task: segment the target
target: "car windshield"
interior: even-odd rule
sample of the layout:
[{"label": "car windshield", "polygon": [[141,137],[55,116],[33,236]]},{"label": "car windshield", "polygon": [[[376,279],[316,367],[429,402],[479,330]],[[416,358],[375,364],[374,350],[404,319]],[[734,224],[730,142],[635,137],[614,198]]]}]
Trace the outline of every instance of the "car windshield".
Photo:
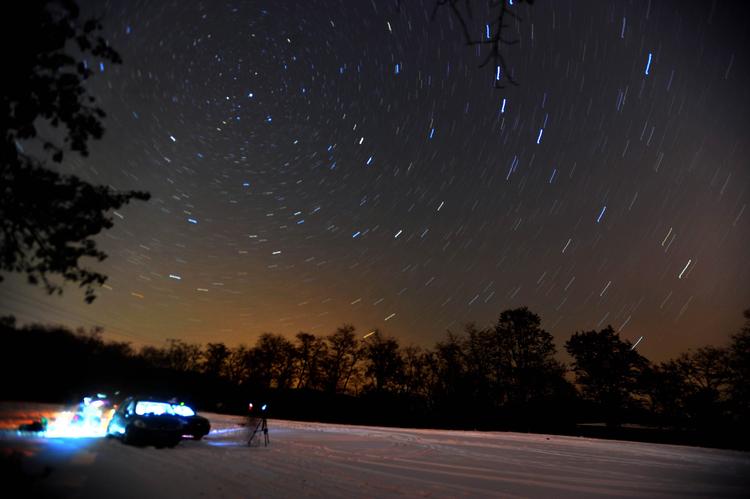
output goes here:
[{"label": "car windshield", "polygon": [[174,411],[172,407],[169,403],[164,402],[146,401],[138,401],[136,405],[135,410],[136,414],[141,415],[151,414],[158,415],[168,414],[173,415]]},{"label": "car windshield", "polygon": [[186,405],[173,405],[172,408],[173,410],[177,415],[186,417],[195,415],[195,411],[190,407]]}]

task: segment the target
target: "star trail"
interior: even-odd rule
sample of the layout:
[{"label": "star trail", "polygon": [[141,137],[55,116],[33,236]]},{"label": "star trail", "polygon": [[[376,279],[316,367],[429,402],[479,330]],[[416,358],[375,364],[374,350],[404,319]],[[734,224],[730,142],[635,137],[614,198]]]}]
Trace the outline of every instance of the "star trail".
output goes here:
[{"label": "star trail", "polygon": [[[110,277],[91,306],[73,285],[59,298],[27,285],[22,277],[10,277],[0,287],[2,310],[22,320],[104,327],[108,338],[140,344],[162,344],[167,338],[252,344],[262,332],[327,334],[343,323],[353,323],[362,335],[377,328],[405,343],[430,345],[471,321],[488,326],[504,309],[525,305],[539,314],[559,347],[573,332],[611,326],[655,361],[707,343],[722,344],[740,323],[742,310],[750,305],[750,230],[747,207],[750,202],[750,79],[748,75],[748,9],[739,2],[657,2],[545,1],[509,6],[521,19],[509,21],[502,34],[520,43],[502,48],[509,74],[492,64],[481,67],[487,46],[467,46],[455,15],[427,0],[370,1],[129,2],[83,3],[84,12],[102,17],[108,42],[123,56],[122,66],[87,59],[87,66],[99,69],[87,85],[106,113],[104,139],[91,144],[90,158],[68,155],[61,168],[91,182],[151,192],[150,202],[131,204],[116,212],[115,227],[97,237],[109,259],[89,264]],[[484,2],[467,23],[477,40],[490,39],[496,29]]]}]

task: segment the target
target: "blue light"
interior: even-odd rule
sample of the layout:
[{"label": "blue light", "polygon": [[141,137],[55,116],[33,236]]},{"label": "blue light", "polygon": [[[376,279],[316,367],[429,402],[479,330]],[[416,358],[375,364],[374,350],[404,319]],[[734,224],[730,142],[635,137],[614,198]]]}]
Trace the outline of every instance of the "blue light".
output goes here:
[{"label": "blue light", "polygon": [[504,114],[506,105],[506,98],[503,98],[502,103],[501,110],[501,114]]},{"label": "blue light", "polygon": [[395,74],[399,74],[400,72],[400,65],[398,62],[395,66]]},{"label": "blue light", "polygon": [[540,144],[543,133],[544,128],[540,128],[540,129],[536,143],[539,144]]},{"label": "blue light", "polygon": [[650,67],[652,59],[652,53],[650,52],[649,51],[647,64],[645,70],[645,75],[649,75]]},{"label": "blue light", "polygon": [[192,218],[187,218],[188,222],[193,224],[197,224],[198,222],[197,220]]},{"label": "blue light", "polygon": [[433,137],[435,132],[435,129],[434,126],[431,130],[431,131],[429,135],[429,136],[430,141]]},{"label": "blue light", "polygon": [[169,404],[165,402],[145,401],[138,401],[135,408],[135,412],[137,415],[152,414],[156,415],[169,414],[173,414],[174,412],[173,407]]}]

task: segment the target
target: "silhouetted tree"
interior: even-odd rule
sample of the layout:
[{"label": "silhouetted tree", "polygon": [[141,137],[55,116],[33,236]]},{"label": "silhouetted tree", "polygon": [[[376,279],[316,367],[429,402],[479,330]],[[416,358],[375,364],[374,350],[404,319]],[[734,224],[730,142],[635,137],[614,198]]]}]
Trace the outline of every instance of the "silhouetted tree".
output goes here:
[{"label": "silhouetted tree", "polygon": [[250,381],[257,386],[264,389],[275,388],[283,389],[290,388],[293,381],[296,350],[293,344],[281,334],[265,333],[261,335],[247,358]]},{"label": "silhouetted tree", "polygon": [[150,345],[145,345],[140,350],[138,355],[146,364],[158,368],[163,368],[165,369],[169,367],[168,355],[166,349],[161,348]]},{"label": "silhouetted tree", "polygon": [[229,380],[236,385],[241,385],[246,383],[248,376],[247,359],[249,355],[249,349],[244,345],[240,345],[232,349],[231,349],[226,361],[226,373]]},{"label": "silhouetted tree", "polygon": [[297,372],[297,388],[307,388],[318,389],[322,387],[322,364],[324,363],[327,352],[324,340],[310,333],[300,332],[296,336],[297,341],[296,350],[296,355],[299,365]]},{"label": "silhouetted tree", "polygon": [[435,383],[432,379],[432,370],[430,369],[432,352],[417,346],[409,345],[403,349],[402,355],[403,361],[403,377],[402,388],[405,394],[414,397],[424,398],[430,404],[430,392],[431,386]]},{"label": "silhouetted tree", "polygon": [[630,341],[622,341],[612,327],[608,327],[600,331],[577,332],[565,343],[566,350],[574,359],[573,367],[577,382],[582,389],[584,397],[600,405],[604,410],[604,415],[609,425],[619,426],[623,410],[630,407],[640,386],[639,377],[648,365],[648,361],[633,349]]},{"label": "silhouetted tree", "polygon": [[[435,0],[432,15],[433,20],[438,11],[445,7],[449,10],[453,18],[458,22],[466,44],[470,46],[479,46],[483,48],[484,58],[478,67],[483,68],[487,66],[492,67],[496,88],[504,88],[503,82],[507,81],[514,85],[518,84],[509,70],[505,57],[504,49],[518,43],[517,39],[512,39],[507,36],[507,29],[512,26],[507,22],[520,22],[521,18],[512,7],[525,3],[532,5],[535,0],[517,0],[513,1],[503,0]],[[479,22],[475,18],[475,11],[479,11]],[[397,0],[397,6],[401,6],[402,0]]]},{"label": "silhouetted tree", "polygon": [[465,368],[466,384],[471,393],[472,398],[489,408],[494,408],[501,405],[505,402],[505,392],[499,393],[495,390],[499,388],[495,374],[497,365],[496,344],[495,337],[489,329],[479,330],[474,323],[470,323],[465,326],[464,333],[459,344],[461,348]]},{"label": "silhouetted tree", "polygon": [[501,393],[507,393],[509,403],[524,404],[531,400],[549,397],[558,386],[564,371],[562,365],[554,359],[555,349],[552,335],[541,328],[541,318],[526,307],[503,311],[492,331],[494,342],[493,354],[496,367],[496,382]]},{"label": "silhouetted tree", "polygon": [[218,342],[220,343],[208,343],[203,353],[202,371],[210,376],[217,377],[221,377],[226,373],[227,369],[226,363],[230,353],[230,351],[224,343]]},{"label": "silhouetted tree", "polygon": [[326,390],[332,393],[339,392],[346,392],[350,380],[356,369],[361,353],[359,343],[354,332],[356,327],[346,324],[336,329],[334,333],[326,337],[327,349],[328,354],[322,366],[325,386]]},{"label": "silhouetted tree", "polygon": [[168,346],[165,353],[166,368],[184,372],[192,371],[196,372],[200,371],[202,355],[202,351],[199,345],[185,342],[179,339],[167,339]]},{"label": "silhouetted tree", "polygon": [[750,307],[744,311],[745,324],[739,331],[731,336],[731,342],[729,348],[729,401],[731,409],[736,420],[745,423],[750,422]]},{"label": "silhouetted tree", "polygon": [[643,378],[651,411],[661,417],[660,421],[672,426],[705,430],[720,426],[727,421],[728,412],[731,411],[731,385],[732,376],[730,349],[708,346],[681,354],[678,358],[664,362],[659,365],[645,370]]},{"label": "silhouetted tree", "polygon": [[[42,283],[49,293],[62,293],[62,285],[53,276],[85,288],[85,301],[95,300],[95,287],[105,282],[106,276],[83,266],[82,257],[91,257],[101,261],[107,256],[98,248],[93,236],[113,225],[110,212],[135,199],[148,200],[148,193],[135,191],[119,192],[107,186],[95,186],[73,175],[64,175],[47,167],[46,158],[60,164],[67,150],[87,156],[89,139],[100,139],[104,131],[101,120],[105,115],[83,84],[93,74],[86,62],[87,56],[103,63],[121,63],[120,57],[99,34],[103,26],[95,18],[80,22],[78,6],[73,0],[13,2],[2,18],[2,55],[6,70],[3,76],[3,92],[0,101],[0,127],[2,134],[0,153],[0,271],[25,273],[30,284]],[[41,138],[40,130],[50,134]]]},{"label": "silhouetted tree", "polygon": [[369,380],[370,387],[377,392],[387,390],[395,391],[399,387],[403,374],[404,363],[401,356],[399,343],[397,339],[383,336],[380,331],[376,330],[364,340],[363,353],[365,364],[365,375]]},{"label": "silhouetted tree", "polygon": [[682,379],[682,390],[680,404],[684,413],[691,421],[692,426],[702,428],[709,427],[720,422],[723,414],[726,389],[729,376],[728,363],[728,353],[726,349],[709,346],[681,354],[676,360],[668,363],[668,369],[678,374]]},{"label": "silhouetted tree", "polygon": [[462,414],[466,416],[474,397],[472,384],[468,375],[468,368],[461,338],[453,333],[448,332],[446,340],[436,343],[433,354],[427,357],[429,377],[431,381],[430,398],[436,411],[452,420]]},{"label": "silhouetted tree", "polygon": [[668,361],[655,366],[651,366],[643,371],[642,380],[648,406],[651,413],[658,416],[657,420],[660,427],[666,426],[675,427],[683,427],[687,425],[685,403],[689,389],[678,364],[673,361]]}]

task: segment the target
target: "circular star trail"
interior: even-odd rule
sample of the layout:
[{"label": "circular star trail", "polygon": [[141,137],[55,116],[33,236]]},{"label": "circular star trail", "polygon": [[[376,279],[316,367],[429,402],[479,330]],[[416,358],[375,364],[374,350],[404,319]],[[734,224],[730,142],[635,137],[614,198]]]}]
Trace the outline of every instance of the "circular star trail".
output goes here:
[{"label": "circular star trail", "polygon": [[[721,344],[740,323],[742,310],[750,304],[750,217],[748,8],[720,2],[644,2],[550,1],[511,7],[521,18],[509,23],[503,34],[519,43],[502,48],[511,75],[500,74],[493,65],[479,68],[488,48],[467,45],[456,18],[444,7],[433,14],[434,1],[320,1],[268,2],[115,2],[83,4],[84,13],[102,15],[107,40],[124,57],[122,66],[86,62],[98,70],[88,87],[107,113],[105,138],[93,144],[89,159],[69,155],[63,168],[92,182],[151,192],[150,202],[132,204],[114,214],[115,226],[97,239],[110,258],[90,265],[110,276],[93,305],[85,305],[79,290],[68,285],[63,297],[50,297],[15,277],[1,286],[3,310],[25,321],[61,322],[73,326],[101,325],[112,339],[154,344],[175,337],[191,342],[253,343],[261,332],[327,334],[343,323],[353,323],[362,334],[376,327],[406,343],[431,345],[470,321],[488,326],[503,309],[525,305],[539,314],[559,346],[575,331],[612,327],[655,361],[707,343]],[[484,38],[492,15],[479,8],[467,24],[474,37]],[[494,88],[510,76],[520,84]]]}]

